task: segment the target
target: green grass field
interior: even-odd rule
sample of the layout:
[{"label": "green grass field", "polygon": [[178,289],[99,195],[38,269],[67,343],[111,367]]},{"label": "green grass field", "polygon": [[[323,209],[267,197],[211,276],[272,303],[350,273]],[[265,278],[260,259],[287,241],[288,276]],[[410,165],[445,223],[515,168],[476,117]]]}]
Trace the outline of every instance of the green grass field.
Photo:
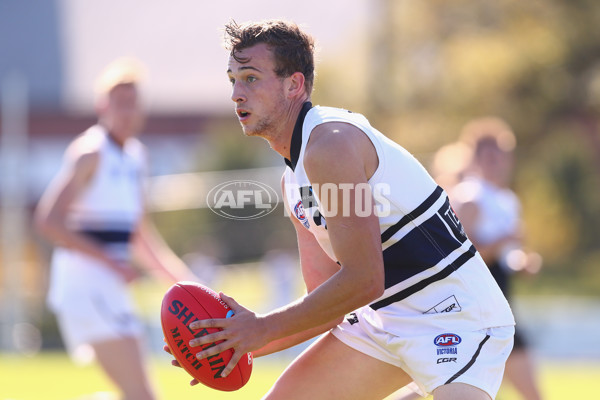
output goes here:
[{"label": "green grass field", "polygon": [[[95,365],[81,367],[74,365],[63,352],[44,352],[32,358],[0,355],[0,400],[88,400],[90,394],[101,392],[114,393],[114,388]],[[249,400],[260,399],[284,369],[285,364],[271,360],[257,360],[249,383],[238,392],[220,392],[201,386],[189,387],[189,377],[183,370],[170,366],[167,358],[155,358],[150,362],[150,372],[161,399],[170,399]],[[539,372],[545,400],[587,400],[600,398],[600,363],[553,363],[541,363]],[[498,396],[498,400],[521,400],[508,388],[503,388]],[[113,398],[109,396],[103,398]]]},{"label": "green grass field", "polygon": [[[39,354],[32,358],[26,358],[0,355],[0,400],[57,400],[88,399],[89,395],[98,392],[115,392],[114,388],[98,367],[93,364],[83,367],[74,365],[64,353],[57,352]],[[268,389],[286,365],[271,362],[256,366],[251,379],[245,387],[235,392],[221,392],[199,385],[192,388],[189,384],[190,378],[184,370],[170,366],[168,358],[156,358],[150,362],[150,373],[160,399],[212,399],[216,400],[235,399],[259,399]]]},{"label": "green grass field", "polygon": [[[45,351],[31,358],[0,354],[0,400],[117,400],[114,388],[96,365],[82,367],[77,366],[61,351],[51,352]],[[168,355],[150,358],[149,371],[160,400],[185,400],[189,399],[218,400],[259,400],[275,381],[287,364],[275,357],[260,358],[256,360],[251,378],[245,387],[235,392],[220,392],[200,385],[189,387],[190,378],[184,370],[170,366]],[[539,363],[539,377],[545,400],[591,400],[600,399],[600,360],[594,363],[549,362]],[[228,268],[214,284],[213,288],[235,296],[238,302],[258,311],[273,308],[268,304],[270,292],[265,285],[264,276],[254,267],[245,265],[238,268]],[[144,320],[159,330],[158,313],[162,296],[168,287],[149,281],[143,281],[133,287]],[[502,387],[497,400],[522,400],[508,387]],[[95,393],[109,393],[105,396],[90,397]],[[299,283],[297,296],[301,294],[302,288]]]}]

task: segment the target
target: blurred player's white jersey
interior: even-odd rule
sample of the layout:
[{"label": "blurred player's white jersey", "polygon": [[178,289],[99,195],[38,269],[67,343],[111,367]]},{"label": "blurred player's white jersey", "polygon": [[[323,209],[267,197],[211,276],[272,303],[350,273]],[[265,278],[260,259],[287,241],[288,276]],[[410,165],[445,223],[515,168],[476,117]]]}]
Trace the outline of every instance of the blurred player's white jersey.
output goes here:
[{"label": "blurred player's white jersey", "polygon": [[[83,191],[72,203],[67,214],[67,226],[71,229],[87,235],[102,245],[109,256],[119,261],[130,262],[129,246],[130,238],[143,213],[143,181],[146,174],[146,155],[142,144],[135,138],[128,139],[123,147],[118,146],[101,126],[96,125],[84,132],[82,139],[93,149],[98,149],[100,157],[95,173]],[[127,284],[120,275],[96,259],[83,253],[65,247],[55,247],[52,258],[48,302],[51,309],[57,313],[64,339],[69,350],[74,351],[81,345],[95,341],[138,334],[141,328],[134,315],[134,306],[127,289]]]},{"label": "blurred player's white jersey", "polygon": [[[454,204],[458,205],[470,202],[474,202],[479,207],[479,213],[470,235],[478,244],[487,245],[509,236],[518,236],[520,230],[521,212],[520,200],[512,190],[496,186],[478,177],[473,176],[466,178],[452,189],[451,194]],[[507,243],[501,251],[499,256],[496,260],[506,273],[516,272],[509,267],[506,257],[512,249],[520,249],[520,244],[516,241],[512,243]]]},{"label": "blurred player's white jersey", "polygon": [[67,220],[69,228],[78,231],[83,231],[105,243],[118,242],[119,238],[126,239],[126,234],[131,232],[139,221],[143,211],[143,183],[147,173],[146,167],[147,163],[144,147],[137,138],[129,138],[122,147],[113,141],[103,127],[96,125],[87,130],[83,135],[90,147],[99,148],[100,155],[99,162],[94,175],[89,183],[79,197],[74,200],[69,209]]}]

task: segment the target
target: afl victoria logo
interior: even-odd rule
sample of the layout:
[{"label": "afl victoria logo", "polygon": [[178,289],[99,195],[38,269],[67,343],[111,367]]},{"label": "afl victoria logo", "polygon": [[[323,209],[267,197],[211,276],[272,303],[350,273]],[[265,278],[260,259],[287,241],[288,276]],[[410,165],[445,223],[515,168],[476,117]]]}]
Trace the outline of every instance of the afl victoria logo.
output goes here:
[{"label": "afl victoria logo", "polygon": [[263,183],[255,181],[246,181],[239,180],[222,183],[212,188],[207,195],[207,206],[216,214],[229,219],[246,220],[259,218],[269,214],[275,209],[279,200],[277,193],[269,186]]},{"label": "afl victoria logo", "polygon": [[294,212],[296,216],[300,221],[304,221],[306,219],[306,215],[302,204],[302,201],[298,201],[294,208]]},{"label": "afl victoria logo", "polygon": [[445,334],[438,335],[434,340],[434,344],[437,346],[445,347],[450,346],[455,346],[461,343],[462,339],[458,335],[450,333],[443,333]]}]

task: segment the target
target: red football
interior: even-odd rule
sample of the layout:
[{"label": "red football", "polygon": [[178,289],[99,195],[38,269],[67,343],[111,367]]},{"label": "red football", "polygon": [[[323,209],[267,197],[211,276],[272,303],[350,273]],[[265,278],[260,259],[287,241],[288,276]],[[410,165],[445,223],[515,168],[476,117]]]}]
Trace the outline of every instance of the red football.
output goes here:
[{"label": "red football", "polygon": [[[220,319],[230,317],[233,313],[227,304],[221,300],[218,294],[210,288],[194,282],[178,282],[167,291],[163,299],[161,309],[161,322],[164,335],[174,357],[189,374],[205,385],[218,390],[227,391],[237,390],[244,386],[250,378],[253,360],[252,353],[248,353],[242,357],[236,366],[226,378],[221,377],[221,373],[231,359],[234,350],[230,349],[213,356],[200,360],[196,358],[195,354],[201,351],[200,347],[189,347],[189,341],[194,338],[206,335],[221,330],[217,328],[203,329],[195,331],[189,328],[189,324],[195,321],[210,318]],[[202,350],[211,347],[221,342],[202,345]]]}]

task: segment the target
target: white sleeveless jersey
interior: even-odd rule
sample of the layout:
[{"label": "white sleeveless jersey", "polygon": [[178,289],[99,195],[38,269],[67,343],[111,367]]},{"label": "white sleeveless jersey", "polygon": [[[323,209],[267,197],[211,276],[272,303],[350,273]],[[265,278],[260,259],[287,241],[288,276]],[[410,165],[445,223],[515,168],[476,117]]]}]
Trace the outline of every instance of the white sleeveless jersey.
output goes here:
[{"label": "white sleeveless jersey", "polygon": [[[478,218],[475,222],[471,236],[476,242],[486,246],[508,236],[519,234],[521,208],[519,199],[511,189],[498,187],[478,177],[468,177],[452,189],[451,196],[457,206],[469,202],[474,202],[479,208]],[[511,243],[506,243],[495,256],[495,260],[509,273],[515,273],[509,266],[507,257],[512,250],[521,248],[520,242],[516,240]]]},{"label": "white sleeveless jersey", "polygon": [[509,307],[478,253],[467,237],[449,202],[447,195],[434,181],[423,166],[407,151],[371,126],[364,116],[343,109],[315,106],[306,102],[298,118],[291,141],[291,160],[286,160],[287,167],[284,174],[285,196],[291,212],[315,237],[323,249],[334,261],[338,261],[333,251],[328,237],[326,219],[319,208],[320,201],[312,190],[303,165],[304,152],[312,130],[318,125],[329,122],[344,122],[355,126],[367,135],[376,150],[379,161],[378,167],[368,183],[371,188],[379,219],[385,274],[385,293],[370,305],[371,310],[390,309],[402,302],[410,302],[413,295],[439,283],[468,263],[471,269],[475,263],[485,278],[479,283],[479,271],[473,277],[475,294],[488,292],[494,295],[494,299],[483,296],[496,310],[485,313],[486,324],[510,325],[514,323]]},{"label": "white sleeveless jersey", "polygon": [[77,199],[73,201],[67,215],[67,222],[70,229],[87,233],[107,245],[129,242],[129,236],[137,224],[143,211],[143,182],[147,174],[146,167],[146,156],[143,145],[137,138],[131,138],[126,141],[123,147],[118,146],[109,136],[105,129],[96,124],[84,133],[85,138],[99,148],[99,162],[94,175],[88,185]]},{"label": "white sleeveless jersey", "polygon": [[89,184],[78,198],[71,205],[68,215],[69,227],[78,230],[131,231],[133,227],[138,221],[143,208],[143,199],[142,195],[143,181],[146,174],[146,155],[142,144],[135,138],[128,139],[122,148],[114,142],[103,127],[96,125],[87,130],[84,134],[87,140],[96,144],[100,150],[99,164]]},{"label": "white sleeveless jersey", "polygon": [[[100,243],[111,258],[126,262],[130,261],[130,237],[139,222],[143,212],[143,181],[147,174],[145,149],[139,140],[134,138],[128,139],[122,148],[113,141],[103,127],[95,124],[82,134],[91,147],[99,149],[99,161],[94,175],[82,192],[71,204],[66,217],[68,229],[86,234]],[[56,247],[53,252],[50,285],[48,297],[50,305],[55,309],[64,304],[72,304],[69,293],[111,291],[114,299],[121,299],[121,292],[126,289],[121,277],[94,258],[70,248]]]},{"label": "white sleeveless jersey", "polygon": [[484,244],[492,243],[503,237],[517,234],[519,230],[521,208],[519,200],[513,191],[509,189],[497,187],[486,181],[477,177],[468,177],[452,189],[451,196],[458,203],[475,202],[478,206],[480,210],[479,215],[471,235],[475,241]]}]

